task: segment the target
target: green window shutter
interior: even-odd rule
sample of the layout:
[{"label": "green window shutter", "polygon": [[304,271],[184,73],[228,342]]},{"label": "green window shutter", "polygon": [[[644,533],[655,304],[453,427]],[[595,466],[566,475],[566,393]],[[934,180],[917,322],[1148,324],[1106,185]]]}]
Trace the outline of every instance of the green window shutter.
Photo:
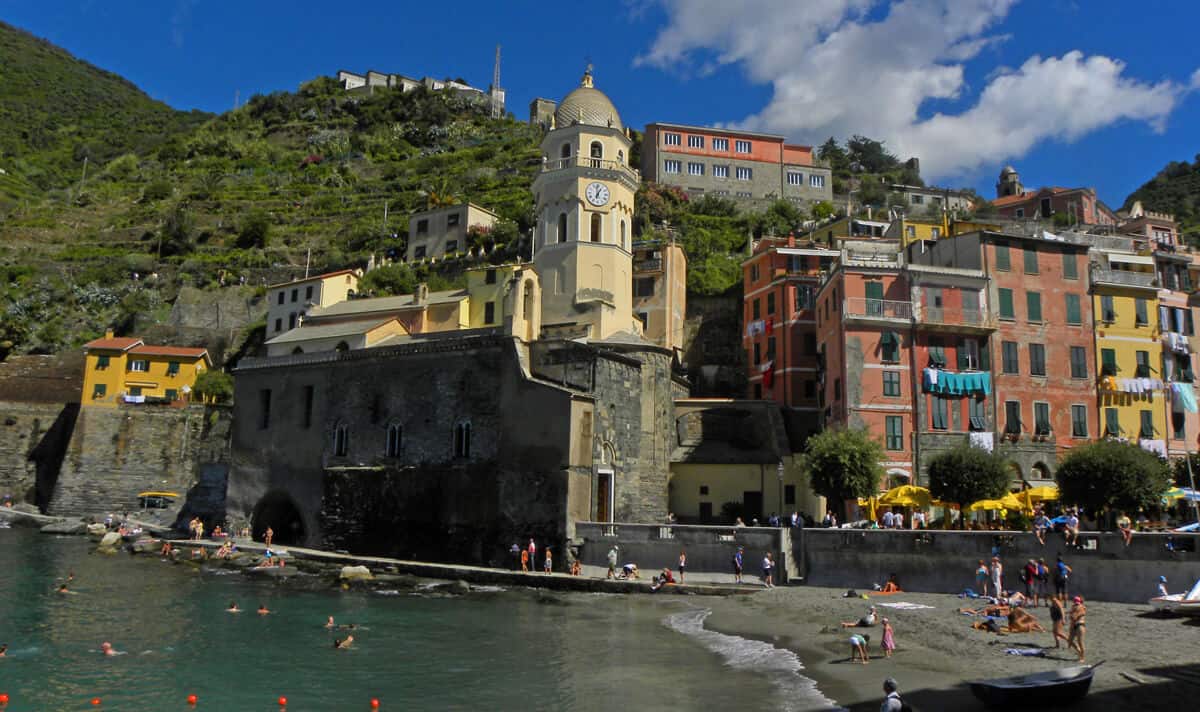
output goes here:
[{"label": "green window shutter", "polygon": [[1148,319],[1147,300],[1138,297],[1135,301],[1136,325],[1148,325]]},{"label": "green window shutter", "polygon": [[996,268],[1001,271],[1009,271],[1011,268],[1009,247],[1004,244],[998,244],[995,246],[996,260]]},{"label": "green window shutter", "polygon": [[1081,324],[1081,313],[1080,296],[1076,294],[1068,294],[1065,296],[1066,304],[1066,320],[1068,324],[1075,325]]},{"label": "green window shutter", "polygon": [[946,400],[938,395],[931,396],[932,426],[935,429],[943,430],[947,429],[947,407]]},{"label": "green window shutter", "polygon": [[1140,378],[1146,378],[1150,377],[1151,373],[1149,362],[1149,352],[1145,351],[1135,351],[1136,365],[1135,377]]},{"label": "green window shutter", "polygon": [[990,342],[981,343],[979,356],[980,364],[980,371],[990,371]]},{"label": "green window shutter", "polygon": [[969,352],[965,340],[960,340],[957,345],[956,350],[956,357],[957,369],[960,371],[964,371],[970,368]]},{"label": "green window shutter", "polygon": [[1002,367],[1005,374],[1017,374],[1019,371],[1018,354],[1018,346],[1016,342],[1006,342],[1002,342],[1003,360]]},{"label": "green window shutter", "polygon": [[1000,318],[1005,319],[1011,319],[1015,318],[1013,302],[1013,294],[1011,289],[1007,288],[999,288],[998,293]]},{"label": "green window shutter", "polygon": [[1038,259],[1038,254],[1036,249],[1025,248],[1023,251],[1024,255],[1024,272],[1027,274],[1039,274]]},{"label": "green window shutter", "polygon": [[1113,297],[1110,295],[1101,295],[1101,302],[1102,320],[1106,322],[1114,322],[1116,317]]},{"label": "green window shutter", "polygon": [[1088,433],[1087,422],[1087,410],[1085,405],[1071,405],[1072,415],[1072,437],[1087,437]]},{"label": "green window shutter", "polygon": [[886,416],[886,446],[888,450],[903,450],[903,422],[901,416]]},{"label": "green window shutter", "polygon": [[1151,410],[1140,410],[1140,430],[1139,437],[1149,439],[1154,437],[1153,414]]},{"label": "green window shutter", "polygon": [[1106,431],[1104,435],[1109,436],[1116,437],[1120,436],[1119,413],[1117,408],[1107,408],[1105,412]]},{"label": "green window shutter", "polygon": [[1027,320],[1031,322],[1042,322],[1042,316],[1040,292],[1031,291],[1027,291]]},{"label": "green window shutter", "polygon": [[1030,375],[1039,376],[1046,376],[1045,361],[1045,348],[1043,344],[1029,344],[1030,366]]},{"label": "green window shutter", "polygon": [[1102,375],[1109,376],[1113,376],[1117,374],[1117,366],[1115,350],[1106,348],[1101,350]]},{"label": "green window shutter", "polygon": [[1076,378],[1087,379],[1086,351],[1084,347],[1072,346],[1070,349],[1070,357],[1071,377]]},{"label": "green window shutter", "polygon": [[1034,403],[1035,425],[1035,433],[1041,435],[1047,435],[1051,433],[1049,407],[1047,403]]},{"label": "green window shutter", "polygon": [[894,363],[899,361],[899,336],[894,332],[883,332],[881,336],[881,357],[884,362]]},{"label": "green window shutter", "polygon": [[1077,262],[1077,258],[1075,254],[1067,252],[1062,253],[1063,265],[1063,274],[1065,279],[1078,279]]}]

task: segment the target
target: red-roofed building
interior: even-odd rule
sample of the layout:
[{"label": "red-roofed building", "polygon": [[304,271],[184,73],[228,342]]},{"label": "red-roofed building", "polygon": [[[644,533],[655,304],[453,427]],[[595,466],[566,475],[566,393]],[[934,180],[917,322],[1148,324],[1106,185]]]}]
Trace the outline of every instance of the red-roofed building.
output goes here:
[{"label": "red-roofed building", "polygon": [[1007,166],[1002,170],[997,187],[997,198],[991,202],[1001,216],[1013,219],[1038,219],[1050,220],[1058,216],[1072,224],[1099,225],[1115,225],[1119,222],[1114,212],[1098,199],[1094,188],[1086,187],[1077,188],[1049,187],[1028,191],[1020,182],[1019,175],[1013,167]]},{"label": "red-roofed building", "polygon": [[138,337],[115,337],[110,329],[104,337],[84,344],[85,360],[82,399],[82,405],[114,407],[121,403],[156,403],[173,404],[186,402],[199,374],[213,366],[206,349],[198,347],[184,347],[165,345],[147,345]]}]

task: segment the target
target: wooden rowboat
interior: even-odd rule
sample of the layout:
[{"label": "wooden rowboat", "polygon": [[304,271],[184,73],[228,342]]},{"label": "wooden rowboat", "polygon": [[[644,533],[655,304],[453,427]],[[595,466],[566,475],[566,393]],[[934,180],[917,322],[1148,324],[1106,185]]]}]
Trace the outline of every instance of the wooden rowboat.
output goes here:
[{"label": "wooden rowboat", "polygon": [[1095,665],[1084,665],[1065,667],[1054,670],[1018,676],[974,681],[969,683],[974,695],[990,707],[1015,710],[1034,709],[1073,702],[1085,697],[1091,684],[1095,670],[1102,662]]}]

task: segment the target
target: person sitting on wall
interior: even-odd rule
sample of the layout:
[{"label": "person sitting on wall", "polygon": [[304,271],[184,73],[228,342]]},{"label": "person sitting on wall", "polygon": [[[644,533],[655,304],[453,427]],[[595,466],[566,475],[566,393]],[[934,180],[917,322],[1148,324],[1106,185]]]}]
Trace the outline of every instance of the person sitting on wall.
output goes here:
[{"label": "person sitting on wall", "polygon": [[668,568],[664,568],[659,576],[654,577],[651,591],[656,591],[667,585],[673,585],[676,583],[671,570]]}]

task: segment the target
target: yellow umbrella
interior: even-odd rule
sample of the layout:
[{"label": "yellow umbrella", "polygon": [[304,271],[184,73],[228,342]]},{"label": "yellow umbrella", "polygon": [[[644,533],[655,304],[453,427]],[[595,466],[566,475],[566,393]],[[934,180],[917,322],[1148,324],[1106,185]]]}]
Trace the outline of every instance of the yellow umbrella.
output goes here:
[{"label": "yellow umbrella", "polygon": [[885,505],[924,508],[930,506],[932,499],[929,489],[912,485],[902,485],[886,492],[879,499],[879,503]]},{"label": "yellow umbrella", "polygon": [[1001,510],[1006,508],[1005,502],[1001,500],[996,500],[980,500],[968,506],[966,511],[976,511]]},{"label": "yellow umbrella", "polygon": [[859,498],[858,503],[859,507],[866,508],[868,512],[868,519],[872,521],[876,520],[876,509],[878,501],[878,497],[871,497],[867,498]]},{"label": "yellow umbrella", "polygon": [[1032,510],[1032,506],[1027,500],[1026,496],[1023,494],[1008,493],[1002,497],[999,501],[1002,505],[1004,509],[1021,510]]},{"label": "yellow umbrella", "polygon": [[1056,501],[1059,497],[1059,491],[1057,487],[1049,486],[1039,486],[1027,490],[1022,494],[1029,497],[1032,501]]}]

